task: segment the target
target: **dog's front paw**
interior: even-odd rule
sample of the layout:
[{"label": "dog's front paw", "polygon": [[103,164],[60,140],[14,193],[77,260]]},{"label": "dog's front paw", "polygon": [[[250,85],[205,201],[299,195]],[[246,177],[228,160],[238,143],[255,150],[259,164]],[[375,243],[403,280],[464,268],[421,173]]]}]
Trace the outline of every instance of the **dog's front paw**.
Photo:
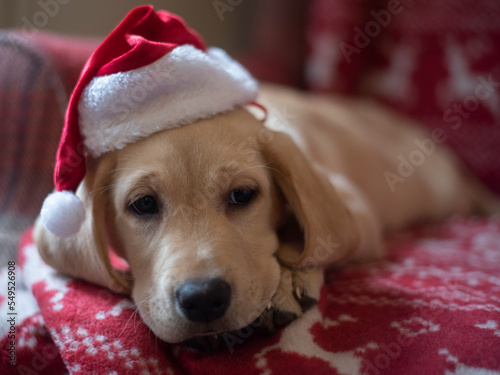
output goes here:
[{"label": "dog's front paw", "polygon": [[268,331],[273,332],[278,328],[283,326],[302,315],[306,311],[314,305],[319,298],[321,287],[323,283],[323,270],[319,269],[307,269],[289,268],[282,265],[280,283],[275,294],[272,298],[268,307],[262,317],[264,321],[264,325]]}]

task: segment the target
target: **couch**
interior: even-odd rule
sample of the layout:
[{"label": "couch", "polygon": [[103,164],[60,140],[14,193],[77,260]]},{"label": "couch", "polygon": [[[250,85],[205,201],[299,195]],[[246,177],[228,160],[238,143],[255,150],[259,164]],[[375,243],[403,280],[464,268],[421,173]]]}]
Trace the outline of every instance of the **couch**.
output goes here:
[{"label": "couch", "polygon": [[[380,261],[328,271],[320,302],[307,314],[270,337],[258,335],[258,326],[226,336],[223,348],[210,355],[159,342],[139,318],[130,299],[54,272],[41,261],[33,244],[30,227],[38,213],[44,197],[52,190],[52,167],[68,98],[82,66],[99,41],[37,32],[4,31],[0,33],[0,239],[1,285],[7,285],[14,268],[16,280],[15,366],[9,366],[12,354],[11,325],[0,324],[0,373],[45,374],[135,374],[139,373],[180,374],[500,374],[500,218],[454,217],[443,223],[427,223],[387,236],[388,255]],[[482,0],[434,1],[412,1],[320,0],[298,1],[287,8],[285,0],[269,3],[260,0],[261,15],[251,48],[239,58],[259,78],[322,93],[370,96],[420,121],[427,129],[443,133],[443,147],[452,147],[468,169],[493,192],[500,193],[500,23],[500,3]],[[0,291],[0,314],[9,317],[9,293]]]}]

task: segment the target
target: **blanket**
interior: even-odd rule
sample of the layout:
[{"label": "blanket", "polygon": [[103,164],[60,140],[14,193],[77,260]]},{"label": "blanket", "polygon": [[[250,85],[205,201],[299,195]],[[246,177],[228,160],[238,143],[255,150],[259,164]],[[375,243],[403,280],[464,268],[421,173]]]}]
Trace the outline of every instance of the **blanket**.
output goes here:
[{"label": "blanket", "polygon": [[142,321],[130,299],[89,283],[60,275],[42,261],[32,240],[31,231],[26,233],[20,246],[19,257],[9,276],[16,281],[15,300],[7,291],[9,268],[1,271],[0,307],[3,337],[0,342],[1,374],[222,374],[333,374],[446,375],[457,374],[500,375],[500,219],[465,219],[455,218],[445,223],[422,227],[397,233],[387,240],[388,254],[385,259],[373,263],[359,264],[328,272],[319,303],[302,317],[270,336],[256,335],[252,326],[224,337],[225,346],[209,356],[187,347],[160,342]]}]

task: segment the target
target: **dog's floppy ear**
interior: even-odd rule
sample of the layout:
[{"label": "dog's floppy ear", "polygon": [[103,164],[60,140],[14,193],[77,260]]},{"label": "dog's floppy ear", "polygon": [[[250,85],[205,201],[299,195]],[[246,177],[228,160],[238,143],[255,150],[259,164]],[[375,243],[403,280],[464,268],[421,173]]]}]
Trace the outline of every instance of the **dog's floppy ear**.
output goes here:
[{"label": "dog's floppy ear", "polygon": [[[287,239],[293,238],[292,243],[284,244],[287,251],[277,253],[280,261],[290,266],[305,267],[323,267],[337,261],[345,259],[349,252],[356,246],[357,235],[351,214],[341,200],[335,189],[327,177],[317,171],[287,134],[277,132],[273,132],[271,140],[262,145],[261,152],[272,171],[274,179],[288,203],[289,209],[300,228],[281,228],[281,232],[288,232]],[[302,234],[298,237],[296,232],[301,230]],[[290,219],[286,225],[290,225]],[[291,231],[296,233],[289,235]]]},{"label": "dog's floppy ear", "polygon": [[35,226],[34,236],[40,255],[45,262],[62,273],[70,275],[103,286],[120,293],[130,293],[131,286],[126,273],[113,268],[109,257],[106,229],[106,212],[110,210],[111,199],[106,199],[109,192],[109,188],[112,184],[112,171],[115,167],[116,162],[113,153],[108,153],[99,160],[87,160],[87,172],[84,180],[78,189],[77,194],[83,203],[86,211],[85,220],[78,233],[68,238],[61,238],[53,235],[45,229],[39,217]]}]

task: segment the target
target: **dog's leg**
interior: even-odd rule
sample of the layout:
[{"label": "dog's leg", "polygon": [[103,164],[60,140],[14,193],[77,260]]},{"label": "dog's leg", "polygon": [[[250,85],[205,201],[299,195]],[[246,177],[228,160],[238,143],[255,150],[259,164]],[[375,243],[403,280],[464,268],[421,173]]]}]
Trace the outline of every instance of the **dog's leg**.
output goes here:
[{"label": "dog's leg", "polygon": [[280,283],[276,292],[272,298],[268,307],[261,317],[262,321],[262,327],[268,331],[273,332],[278,328],[283,326],[302,315],[306,311],[316,303],[320,296],[320,292],[324,277],[324,271],[320,268],[301,269],[282,266]]}]

